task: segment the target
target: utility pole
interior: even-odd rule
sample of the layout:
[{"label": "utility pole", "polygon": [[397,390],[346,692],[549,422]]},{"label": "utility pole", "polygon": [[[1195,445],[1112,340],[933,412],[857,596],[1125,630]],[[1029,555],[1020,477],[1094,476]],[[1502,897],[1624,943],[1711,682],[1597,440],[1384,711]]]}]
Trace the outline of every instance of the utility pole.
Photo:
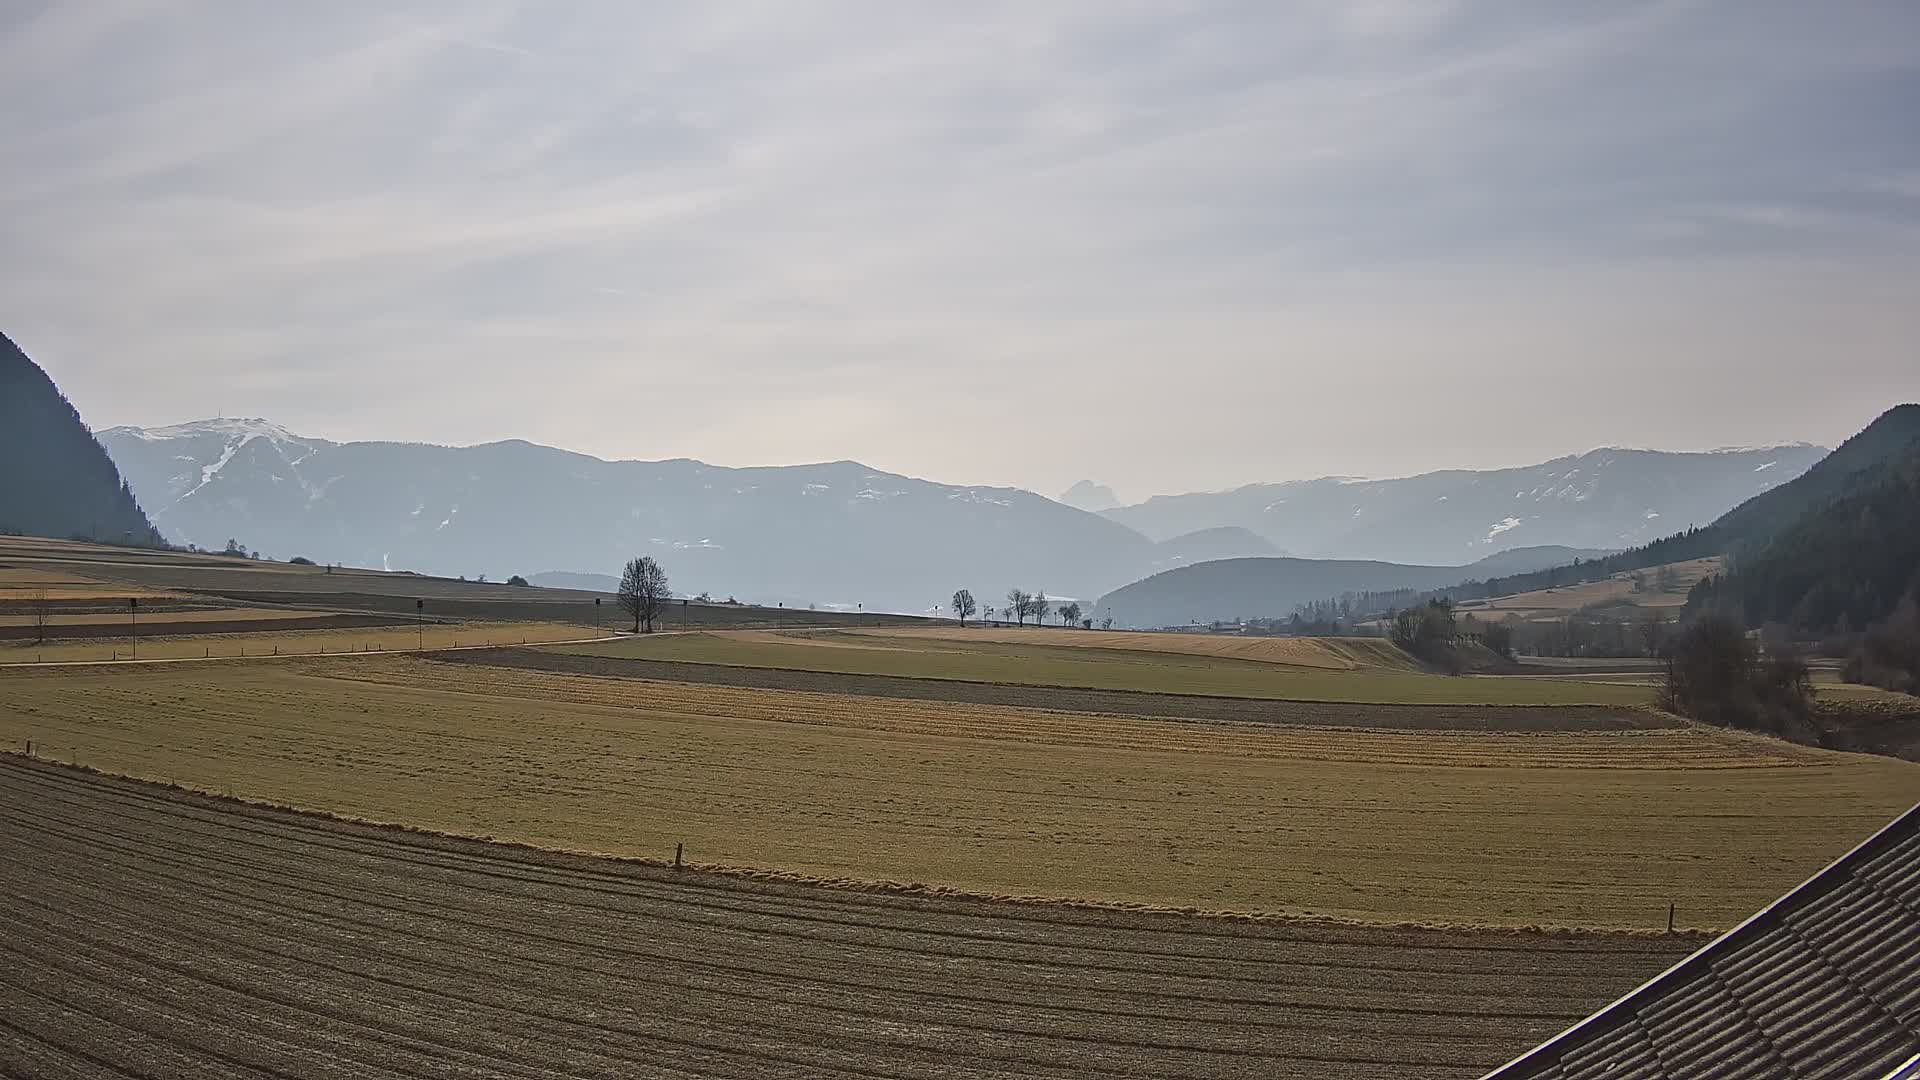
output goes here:
[{"label": "utility pole", "polygon": [[602,601],[600,597],[595,597],[594,602],[594,624],[597,635],[600,631],[600,612]]},{"label": "utility pole", "polygon": [[424,603],[424,598],[416,598],[417,650],[424,651],[423,623]]},{"label": "utility pole", "polygon": [[130,614],[130,635],[132,643],[132,656],[137,659],[137,611],[138,599],[130,597],[128,601]]}]

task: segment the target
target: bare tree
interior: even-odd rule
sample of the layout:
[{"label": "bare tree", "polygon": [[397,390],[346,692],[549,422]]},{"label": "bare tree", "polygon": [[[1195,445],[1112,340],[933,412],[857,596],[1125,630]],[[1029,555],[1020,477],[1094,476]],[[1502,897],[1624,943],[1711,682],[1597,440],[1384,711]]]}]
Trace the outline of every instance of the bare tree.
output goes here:
[{"label": "bare tree", "polygon": [[1043,624],[1051,609],[1051,605],[1042,589],[1032,597],[1030,612],[1037,626]]},{"label": "bare tree", "polygon": [[1060,607],[1058,612],[1064,626],[1072,626],[1080,622],[1082,615],[1082,606],[1077,602],[1071,602]]},{"label": "bare tree", "polygon": [[671,597],[666,572],[651,555],[632,559],[625,566],[618,589],[617,602],[634,620],[634,632],[640,632],[644,622],[645,632],[652,633],[654,621]]},{"label": "bare tree", "polygon": [[978,606],[973,595],[970,590],[963,588],[956,591],[951,598],[951,608],[956,614],[962,627],[966,626],[966,620],[977,612]]},{"label": "bare tree", "polygon": [[1008,593],[1006,598],[1009,602],[1008,613],[1017,619],[1019,625],[1024,626],[1024,622],[1031,609],[1031,597],[1023,589],[1013,588]]},{"label": "bare tree", "polygon": [[50,606],[46,591],[40,588],[31,601],[30,610],[33,624],[36,631],[36,644],[44,644],[50,613]]}]

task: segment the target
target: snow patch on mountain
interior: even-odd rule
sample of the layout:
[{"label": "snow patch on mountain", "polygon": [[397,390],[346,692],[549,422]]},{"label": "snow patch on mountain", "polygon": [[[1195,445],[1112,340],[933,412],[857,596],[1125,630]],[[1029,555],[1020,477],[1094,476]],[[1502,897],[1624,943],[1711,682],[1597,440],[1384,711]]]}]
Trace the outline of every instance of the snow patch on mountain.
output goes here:
[{"label": "snow patch on mountain", "polygon": [[1492,526],[1482,543],[1492,544],[1497,536],[1523,524],[1520,518],[1507,517]]}]

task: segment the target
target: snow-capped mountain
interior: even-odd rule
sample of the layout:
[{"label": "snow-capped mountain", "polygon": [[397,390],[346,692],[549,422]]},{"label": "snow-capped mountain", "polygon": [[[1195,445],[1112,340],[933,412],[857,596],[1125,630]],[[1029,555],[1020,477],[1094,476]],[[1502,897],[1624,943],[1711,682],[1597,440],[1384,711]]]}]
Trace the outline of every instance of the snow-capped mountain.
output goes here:
[{"label": "snow-capped mountain", "polygon": [[218,549],[229,539],[275,556],[495,578],[553,570],[614,574],[629,556],[652,553],[666,564],[676,589],[790,604],[864,604],[870,608],[923,612],[965,586],[987,601],[1014,585],[1085,600],[1157,572],[1211,560],[1306,553],[1459,567],[1512,548],[1619,548],[1711,520],[1734,503],[1802,473],[1824,451],[1804,446],[1704,454],[1605,450],[1522,469],[1441,473],[1380,483],[1334,479],[1168,497],[1095,515],[1020,489],[938,484],[846,461],[786,467],[725,468],[690,460],[609,461],[516,440],[462,448],[387,442],[338,443],[298,435],[262,419],[216,419],[162,428],[112,428],[98,435],[161,531],[173,541]]},{"label": "snow-capped mountain", "polygon": [[[963,586],[992,597],[1014,584],[1084,598],[1148,572],[1189,561],[1184,542],[1158,546],[1125,527],[1019,489],[939,484],[876,470],[851,461],[787,467],[725,468],[690,460],[612,462],[516,440],[463,448],[397,443],[338,443],[298,436],[266,421],[221,419],[160,428],[113,428],[99,436],[153,511],[157,526],[174,541],[219,549],[229,538],[270,555],[495,578],[561,568],[615,574],[628,557],[653,553],[666,566],[676,589],[790,604],[861,603],[872,609],[926,610]],[[1193,549],[1217,550],[1217,538]]]},{"label": "snow-capped mountain", "polygon": [[1605,448],[1525,467],[1485,471],[1448,470],[1399,479],[1371,481],[1343,478],[1251,485],[1228,491],[1162,496],[1102,513],[1154,539],[1232,524],[1250,530],[1292,556],[1388,560],[1404,563],[1460,565],[1506,548],[1548,545],[1603,549],[1626,548],[1712,521],[1747,498],[1798,477],[1828,452],[1808,443],[1691,453]]}]

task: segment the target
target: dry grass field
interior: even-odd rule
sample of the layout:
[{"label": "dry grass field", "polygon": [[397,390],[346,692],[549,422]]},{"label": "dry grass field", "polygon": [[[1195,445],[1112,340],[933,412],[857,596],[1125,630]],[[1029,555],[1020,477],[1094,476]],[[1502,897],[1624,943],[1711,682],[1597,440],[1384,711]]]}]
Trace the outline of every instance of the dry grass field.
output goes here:
[{"label": "dry grass field", "polygon": [[[1643,580],[1643,589],[1636,591],[1630,573],[1620,573],[1600,581],[1458,603],[1457,610],[1461,616],[1471,614],[1482,620],[1501,620],[1510,616],[1529,621],[1562,618],[1590,605],[1616,604],[1658,610],[1665,618],[1675,618],[1686,600],[1688,590],[1701,579],[1718,572],[1722,561],[1718,556],[1679,562],[1638,572]],[[1673,587],[1664,591],[1657,588],[1656,576],[1665,568],[1674,572]]]},{"label": "dry grass field", "polygon": [[1920,768],[1906,762],[1812,750],[1696,727],[1539,735],[1341,730],[1168,720],[586,677],[437,663],[398,656],[324,660],[0,671],[0,738],[60,760],[237,796],[562,849],[659,857],[683,841],[692,861],[835,881],[883,881],[1006,897],[1069,897],[1183,909],[1312,913],[1391,922],[1642,927],[1664,924],[1667,901],[1679,900],[1683,925],[1726,926],[1755,910],[1920,796]]},{"label": "dry grass field", "polygon": [[373,1075],[488,1080],[535,1077],[802,1078],[1245,1078],[1474,1077],[1603,1003],[1700,944],[1697,937],[1442,932],[1301,922],[1240,923],[1162,915],[821,890],[391,831],[242,806],[0,755],[0,911],[0,1075],[42,1078]]},{"label": "dry grass field", "polygon": [[[369,625],[307,630],[291,628],[216,633],[166,634],[166,624],[144,625],[137,646],[137,659],[142,661],[407,651],[572,641],[592,636],[592,632],[577,625],[513,622],[426,623],[422,628],[383,617]],[[0,666],[124,661],[135,658],[135,643],[123,633],[115,636],[55,640],[39,645],[28,639],[0,640]],[[327,622],[335,617],[314,612],[312,621]],[[245,623],[225,623],[219,628],[231,631]],[[268,615],[288,615],[268,610]]]},{"label": "dry grass field", "polygon": [[1275,641],[1268,657],[1256,660],[1183,648],[1180,634],[1112,634],[1113,638],[1141,639],[1142,647],[1118,648],[1051,642],[1053,636],[1088,632],[1029,630],[1023,640],[1003,640],[1009,631],[947,629],[935,633],[843,631],[718,632],[663,635],[562,647],[582,655],[880,676],[1303,701],[1483,705],[1642,705],[1652,702],[1652,689],[1645,684],[1573,678],[1514,679],[1442,676],[1407,669],[1402,659],[1391,666],[1335,667],[1333,663],[1367,655],[1359,645],[1385,650],[1383,642],[1284,642],[1310,663],[1296,665],[1279,660],[1283,643]]}]

